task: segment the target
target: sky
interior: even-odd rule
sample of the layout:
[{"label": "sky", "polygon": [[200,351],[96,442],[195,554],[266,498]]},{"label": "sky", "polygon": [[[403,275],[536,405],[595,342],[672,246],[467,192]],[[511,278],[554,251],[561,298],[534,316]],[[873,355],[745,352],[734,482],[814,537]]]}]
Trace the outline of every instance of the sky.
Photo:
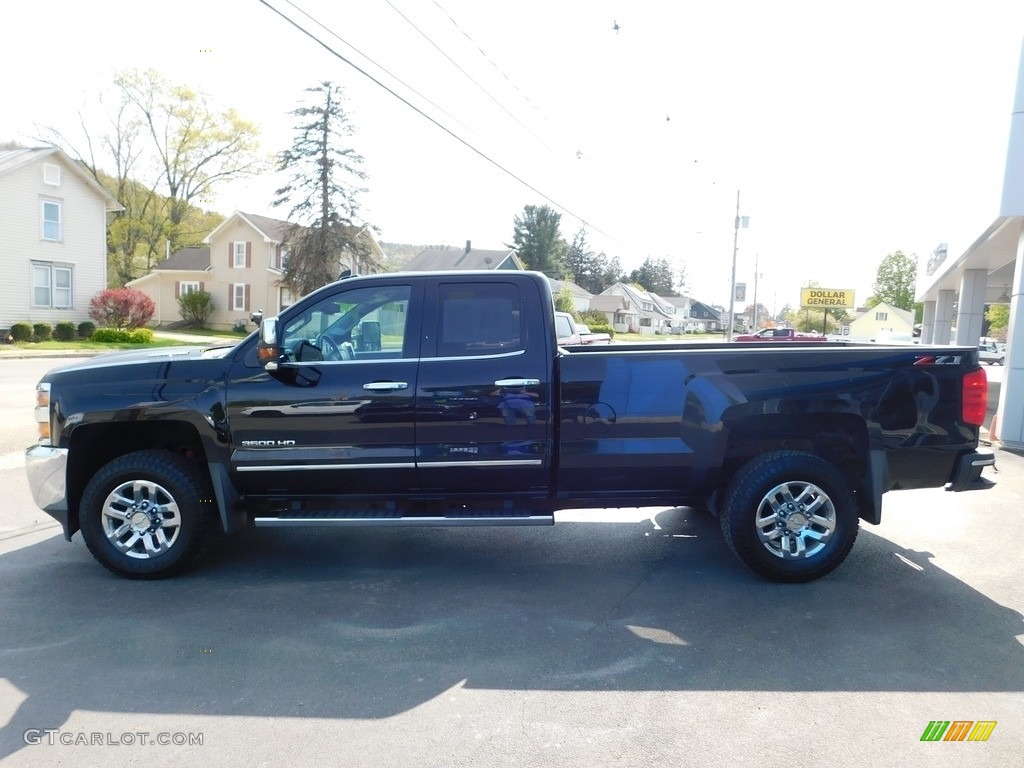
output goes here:
[{"label": "sky", "polygon": [[[359,212],[384,242],[500,248],[512,242],[514,218],[528,205],[550,205],[561,213],[561,232],[568,241],[584,225],[591,248],[619,258],[627,272],[648,257],[665,258],[687,275],[686,292],[707,303],[725,304],[729,293],[737,206],[750,225],[737,233],[736,276],[752,302],[756,273],[757,299],[771,311],[798,304],[800,287],[812,280],[827,288],[855,289],[859,303],[868,297],[880,261],[895,250],[926,259],[941,241],[958,257],[998,215],[1014,90],[1024,33],[1024,3],[1006,0],[849,2],[606,0],[292,0],[177,0],[174,4],[55,0],[45,5],[6,0],[2,17],[7,33],[0,54],[0,139],[36,145],[45,125],[74,136],[81,122],[101,134],[104,117],[99,99],[118,70],[154,68],[169,80],[206,91],[215,104],[257,124],[267,158],[289,147],[294,134],[291,112],[304,100],[304,90],[326,79],[344,86],[354,148],[362,154],[368,177]],[[283,217],[270,203],[281,179],[270,174],[219,187],[207,208]],[[333,53],[289,23],[288,18],[315,34]]]}]

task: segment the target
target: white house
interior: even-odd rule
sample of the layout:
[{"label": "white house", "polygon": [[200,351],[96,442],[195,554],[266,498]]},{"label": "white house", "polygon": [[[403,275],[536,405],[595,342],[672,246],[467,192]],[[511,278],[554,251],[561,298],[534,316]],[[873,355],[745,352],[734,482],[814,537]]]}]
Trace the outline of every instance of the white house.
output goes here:
[{"label": "white house", "polygon": [[77,324],[88,319],[91,298],[107,287],[107,214],[123,208],[92,176],[57,147],[0,150],[0,246],[4,267],[4,277],[0,284],[0,330],[6,332],[16,322],[56,324],[61,321],[71,321]]}]

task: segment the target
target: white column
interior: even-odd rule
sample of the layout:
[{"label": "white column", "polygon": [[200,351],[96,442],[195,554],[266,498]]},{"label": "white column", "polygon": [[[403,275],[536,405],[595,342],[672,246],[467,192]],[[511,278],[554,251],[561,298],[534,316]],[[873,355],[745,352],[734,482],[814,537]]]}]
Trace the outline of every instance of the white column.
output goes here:
[{"label": "white column", "polygon": [[935,328],[936,308],[936,301],[924,301],[922,324],[922,328],[920,340],[922,344],[933,344]]},{"label": "white column", "polygon": [[950,289],[939,290],[936,304],[935,329],[933,343],[943,345],[951,343],[952,334],[951,330],[955,292]]},{"label": "white column", "polygon": [[964,270],[961,282],[957,319],[956,344],[962,346],[976,346],[982,334],[987,280],[987,270],[981,269]]},{"label": "white column", "polygon": [[1003,382],[1001,387],[997,414],[998,422],[996,432],[1004,447],[1024,451],[1024,321],[1021,315],[1021,302],[1024,291],[1024,226],[1018,234],[1013,285],[1011,297],[1006,356],[1004,362]]}]

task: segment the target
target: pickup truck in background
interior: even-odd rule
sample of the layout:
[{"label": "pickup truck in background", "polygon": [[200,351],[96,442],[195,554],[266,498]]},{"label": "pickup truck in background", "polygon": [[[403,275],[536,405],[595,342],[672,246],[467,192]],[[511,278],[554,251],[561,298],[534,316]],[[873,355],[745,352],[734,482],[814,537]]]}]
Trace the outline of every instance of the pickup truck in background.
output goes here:
[{"label": "pickup truck in background", "polygon": [[752,334],[740,335],[734,336],[734,341],[742,342],[765,341],[826,341],[828,338],[822,335],[802,333],[790,328],[765,328]]},{"label": "pickup truck in background", "polygon": [[728,546],[751,570],[772,581],[804,582],[826,575],[847,558],[862,519],[879,524],[885,492],[907,488],[975,489],[991,484],[980,474],[995,458],[978,450],[979,427],[986,416],[986,378],[975,347],[913,347],[811,342],[730,344],[668,343],[560,347],[550,284],[539,272],[386,273],[345,279],[311,293],[274,317],[261,318],[259,330],[234,346],[163,348],[102,355],[49,371],[36,387],[40,442],[27,450],[27,471],[35,503],[60,522],[68,540],[79,530],[95,558],[113,573],[132,578],[158,578],[180,572],[228,533],[250,526],[551,526],[557,509],[665,506],[703,506],[717,514]]},{"label": "pickup truck in background", "polygon": [[595,344],[611,344],[611,334],[603,333],[592,333],[587,325],[578,324],[570,313],[555,311],[555,320],[556,337],[559,345],[564,346]]}]

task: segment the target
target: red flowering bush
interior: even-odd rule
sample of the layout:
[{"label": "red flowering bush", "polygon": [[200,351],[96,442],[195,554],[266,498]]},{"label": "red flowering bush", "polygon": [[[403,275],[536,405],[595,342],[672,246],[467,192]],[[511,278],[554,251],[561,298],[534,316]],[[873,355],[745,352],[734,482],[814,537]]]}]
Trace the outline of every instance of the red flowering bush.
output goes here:
[{"label": "red flowering bush", "polygon": [[95,295],[90,302],[90,316],[102,326],[121,330],[131,330],[141,327],[151,320],[155,312],[155,306],[151,298],[144,293],[129,288],[105,289]]}]

